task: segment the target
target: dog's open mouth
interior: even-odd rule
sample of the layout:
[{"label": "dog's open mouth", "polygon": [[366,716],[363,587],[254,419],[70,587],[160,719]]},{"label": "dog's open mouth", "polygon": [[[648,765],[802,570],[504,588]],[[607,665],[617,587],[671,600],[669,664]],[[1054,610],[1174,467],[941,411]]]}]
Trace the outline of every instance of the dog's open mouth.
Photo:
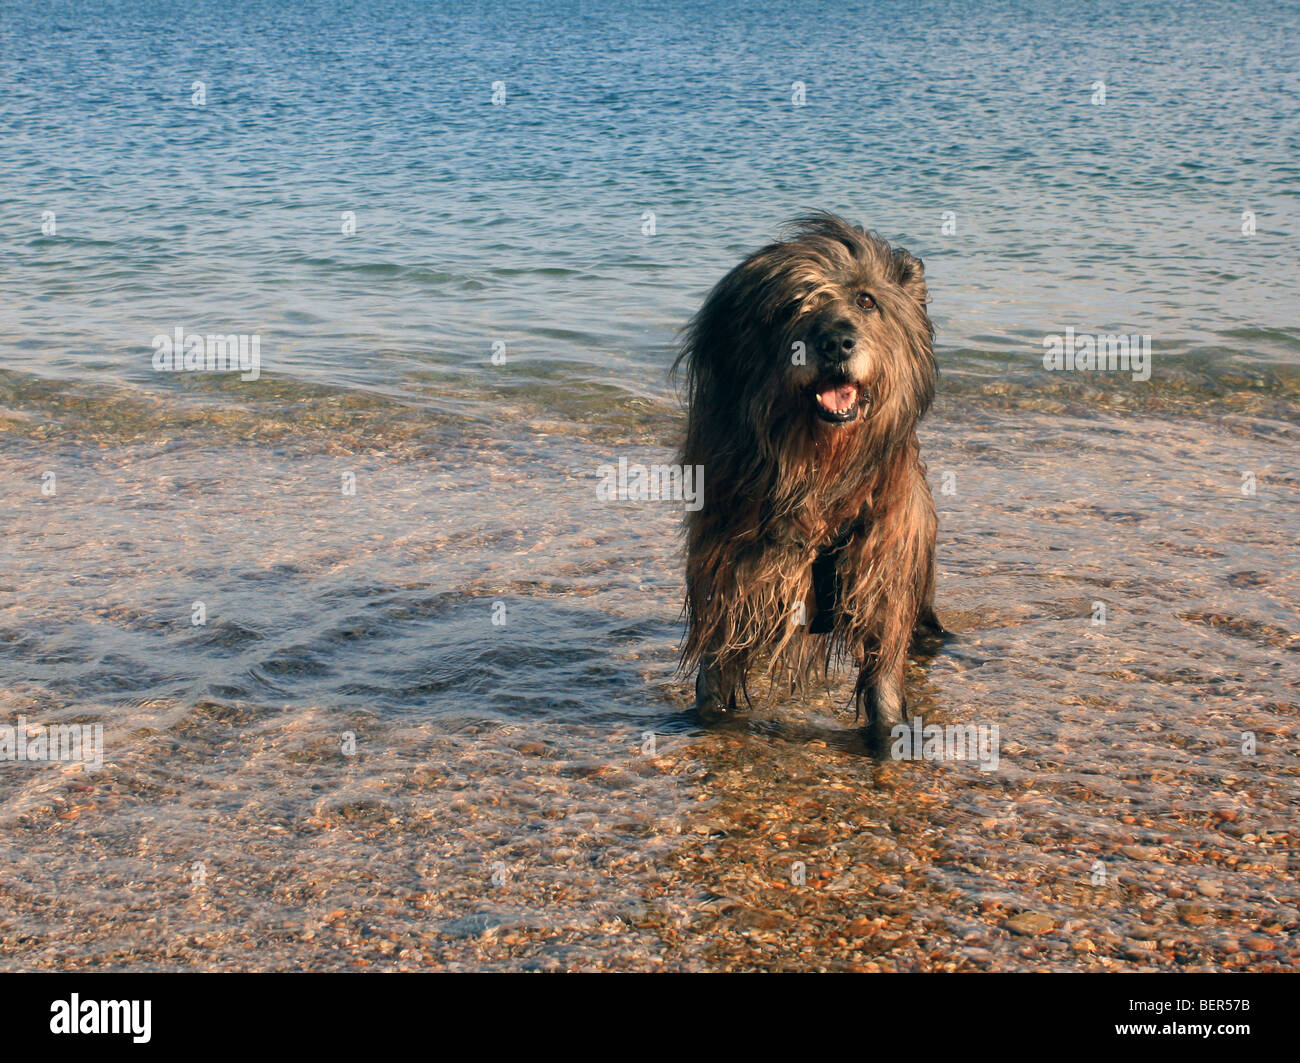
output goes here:
[{"label": "dog's open mouth", "polygon": [[814,407],[816,414],[823,420],[833,424],[846,424],[856,420],[859,414],[860,406],[864,404],[865,394],[859,386],[847,380],[835,379],[817,384],[813,389]]}]

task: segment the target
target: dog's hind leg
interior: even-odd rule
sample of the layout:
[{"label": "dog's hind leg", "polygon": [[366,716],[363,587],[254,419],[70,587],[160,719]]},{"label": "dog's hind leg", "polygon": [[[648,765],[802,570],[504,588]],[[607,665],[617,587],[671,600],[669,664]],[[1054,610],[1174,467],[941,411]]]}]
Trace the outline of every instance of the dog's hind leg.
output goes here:
[{"label": "dog's hind leg", "polygon": [[918,569],[923,579],[915,622],[912,634],[924,640],[944,640],[952,634],[940,622],[934,607],[936,574],[934,560],[937,523],[932,496],[924,479],[924,468],[918,471],[920,480],[913,497],[919,500],[915,505],[921,530],[918,540],[920,559]]},{"label": "dog's hind leg", "polygon": [[912,652],[922,656],[931,656],[937,652],[947,640],[953,637],[953,633],[941,624],[932,604],[922,607],[912,633],[911,644]]}]

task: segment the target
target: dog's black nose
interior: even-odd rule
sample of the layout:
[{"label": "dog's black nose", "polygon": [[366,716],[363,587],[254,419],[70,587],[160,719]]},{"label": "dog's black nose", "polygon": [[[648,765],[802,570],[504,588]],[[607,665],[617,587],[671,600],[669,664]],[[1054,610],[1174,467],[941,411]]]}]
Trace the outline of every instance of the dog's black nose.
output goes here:
[{"label": "dog's black nose", "polygon": [[834,363],[847,361],[851,357],[855,344],[855,335],[850,323],[838,321],[830,325],[819,329],[814,339],[814,349],[819,356],[827,361]]}]

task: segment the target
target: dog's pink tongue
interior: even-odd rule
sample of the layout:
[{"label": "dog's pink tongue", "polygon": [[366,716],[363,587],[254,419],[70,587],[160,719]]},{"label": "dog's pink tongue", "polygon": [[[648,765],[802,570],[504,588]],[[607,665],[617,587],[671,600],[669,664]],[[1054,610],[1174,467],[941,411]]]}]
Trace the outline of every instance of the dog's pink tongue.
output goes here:
[{"label": "dog's pink tongue", "polygon": [[838,386],[827,388],[818,393],[818,398],[822,405],[828,409],[837,412],[848,410],[855,402],[857,397],[857,388],[851,384],[843,384]]}]

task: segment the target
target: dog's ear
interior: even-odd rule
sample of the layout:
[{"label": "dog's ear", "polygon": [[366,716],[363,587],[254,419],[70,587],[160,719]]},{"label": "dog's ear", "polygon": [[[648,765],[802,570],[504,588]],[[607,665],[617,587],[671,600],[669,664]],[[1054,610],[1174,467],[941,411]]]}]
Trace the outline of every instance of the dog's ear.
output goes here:
[{"label": "dog's ear", "polygon": [[923,261],[903,248],[896,248],[892,251],[898,283],[924,306],[928,299],[928,290],[926,285]]}]

